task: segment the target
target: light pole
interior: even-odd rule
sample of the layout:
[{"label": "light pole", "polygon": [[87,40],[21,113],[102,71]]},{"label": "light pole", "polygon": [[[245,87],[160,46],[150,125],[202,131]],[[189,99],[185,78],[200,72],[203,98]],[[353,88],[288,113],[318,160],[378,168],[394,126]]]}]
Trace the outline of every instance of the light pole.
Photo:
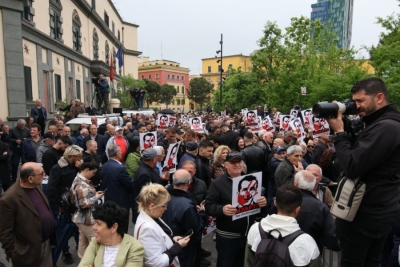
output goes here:
[{"label": "light pole", "polygon": [[220,50],[216,51],[217,54],[220,54],[220,59],[216,62],[221,64],[219,69],[220,73],[220,83],[219,81],[220,93],[219,104],[222,109],[222,85],[223,87],[222,80],[222,76],[224,71],[222,67],[223,59],[223,34],[221,34],[220,47],[221,45]]}]

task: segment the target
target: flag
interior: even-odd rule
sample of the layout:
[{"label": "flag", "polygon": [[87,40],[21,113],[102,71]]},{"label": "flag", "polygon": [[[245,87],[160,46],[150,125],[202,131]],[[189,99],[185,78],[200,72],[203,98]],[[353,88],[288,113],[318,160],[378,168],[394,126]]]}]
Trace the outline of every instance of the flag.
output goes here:
[{"label": "flag", "polygon": [[113,81],[114,77],[114,70],[113,57],[111,52],[110,55],[110,80]]},{"label": "flag", "polygon": [[119,68],[120,68],[124,65],[123,60],[123,51],[122,44],[121,44],[118,49],[117,54],[116,52],[116,57],[118,60],[119,64]]}]

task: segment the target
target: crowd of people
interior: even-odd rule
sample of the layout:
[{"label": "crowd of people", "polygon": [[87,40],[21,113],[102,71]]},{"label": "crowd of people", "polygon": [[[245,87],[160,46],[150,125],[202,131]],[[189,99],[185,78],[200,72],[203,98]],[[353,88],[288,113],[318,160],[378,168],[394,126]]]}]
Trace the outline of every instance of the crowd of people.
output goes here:
[{"label": "crowd of people", "polygon": [[[18,120],[17,126],[11,128],[0,119],[0,175],[3,194],[0,200],[0,241],[8,258],[16,266],[56,266],[60,256],[65,264],[72,264],[75,251],[81,260],[78,266],[210,266],[210,252],[202,247],[202,238],[211,223],[216,223],[216,230],[212,234],[217,247],[217,267],[254,266],[266,253],[265,239],[291,240],[286,246],[290,260],[294,266],[322,266],[322,253],[324,248],[342,253],[341,266],[399,266],[398,253],[400,235],[398,228],[400,169],[400,115],[394,104],[389,104],[387,90],[382,80],[371,78],[356,83],[351,92],[357,104],[359,115],[367,127],[354,144],[345,133],[340,110],[337,117],[328,119],[332,132],[315,138],[304,121],[305,137],[299,142],[299,132],[295,129],[281,133],[279,127],[270,132],[262,128],[255,134],[241,113],[233,113],[225,108],[223,117],[209,109],[202,113],[176,114],[176,125],[162,130],[157,129],[157,114],[151,115],[132,113],[131,117],[123,116],[123,124],[108,120],[106,125],[98,125],[96,116],[91,118],[91,125],[82,124],[77,136],[73,136],[63,120],[56,119],[44,130],[47,115],[39,100],[31,115],[34,121]],[[333,205],[336,186],[343,174],[352,178],[361,177],[367,186],[367,192],[353,223],[333,217],[329,209]],[[176,171],[171,173],[162,168],[170,145],[179,142]],[[261,173],[261,196],[252,200],[258,182],[253,176],[234,189],[232,180],[242,175]],[[157,131],[157,139],[144,150],[140,149],[140,134]],[[259,213],[233,219],[238,209],[254,204],[261,209]],[[203,126],[201,131],[194,131],[183,117],[200,118]],[[274,121],[279,113],[275,108],[271,113],[257,105],[258,115]],[[245,200],[240,206],[233,206],[234,193]],[[129,233],[130,214],[135,227],[133,232]],[[69,247],[71,237],[75,240],[75,248]]]}]

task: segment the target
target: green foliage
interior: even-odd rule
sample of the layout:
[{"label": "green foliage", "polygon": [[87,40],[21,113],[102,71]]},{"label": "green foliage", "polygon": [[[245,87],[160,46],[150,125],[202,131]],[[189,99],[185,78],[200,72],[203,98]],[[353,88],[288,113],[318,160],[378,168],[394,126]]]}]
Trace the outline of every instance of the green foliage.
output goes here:
[{"label": "green foliage", "polygon": [[145,84],[144,80],[139,80],[134,78],[132,74],[127,74],[129,75],[121,76],[121,81],[117,83],[117,87],[122,89],[124,91],[135,88],[141,88],[145,87],[146,84]]},{"label": "green foliage", "polygon": [[381,33],[378,45],[370,48],[371,64],[375,69],[376,75],[384,80],[388,88],[391,103],[399,103],[400,99],[400,92],[398,88],[400,87],[400,60],[399,62],[400,54],[400,14],[396,14],[386,17],[388,18],[378,18],[377,23],[381,25],[386,31]]},{"label": "green foliage", "polygon": [[160,101],[161,91],[161,87],[158,83],[151,80],[144,79],[145,85],[144,87],[146,92],[146,96],[147,108],[149,108],[150,103],[154,102],[158,102]]},{"label": "green foliage", "polygon": [[120,101],[120,107],[125,108],[135,108],[135,104],[131,97],[129,96],[129,92],[124,92],[120,90],[119,89],[116,93],[115,98],[119,99]]},{"label": "green foliage", "polygon": [[167,84],[163,84],[165,85],[162,85],[160,91],[160,95],[159,99],[160,103],[164,103],[168,108],[168,106],[173,98],[177,93],[175,87],[171,85]]},{"label": "green foliage", "polygon": [[214,85],[212,84],[202,77],[200,78],[193,78],[190,82],[188,91],[187,95],[189,99],[199,104],[201,109],[205,103],[209,101],[209,96],[212,91]]}]

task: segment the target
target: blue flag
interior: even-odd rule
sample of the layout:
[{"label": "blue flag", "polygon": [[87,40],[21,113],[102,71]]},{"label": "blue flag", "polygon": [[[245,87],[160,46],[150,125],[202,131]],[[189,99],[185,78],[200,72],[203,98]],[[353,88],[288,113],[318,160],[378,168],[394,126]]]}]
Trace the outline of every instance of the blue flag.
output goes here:
[{"label": "blue flag", "polygon": [[124,65],[123,60],[123,54],[122,43],[119,47],[115,57],[118,59],[119,67],[120,68]]}]

